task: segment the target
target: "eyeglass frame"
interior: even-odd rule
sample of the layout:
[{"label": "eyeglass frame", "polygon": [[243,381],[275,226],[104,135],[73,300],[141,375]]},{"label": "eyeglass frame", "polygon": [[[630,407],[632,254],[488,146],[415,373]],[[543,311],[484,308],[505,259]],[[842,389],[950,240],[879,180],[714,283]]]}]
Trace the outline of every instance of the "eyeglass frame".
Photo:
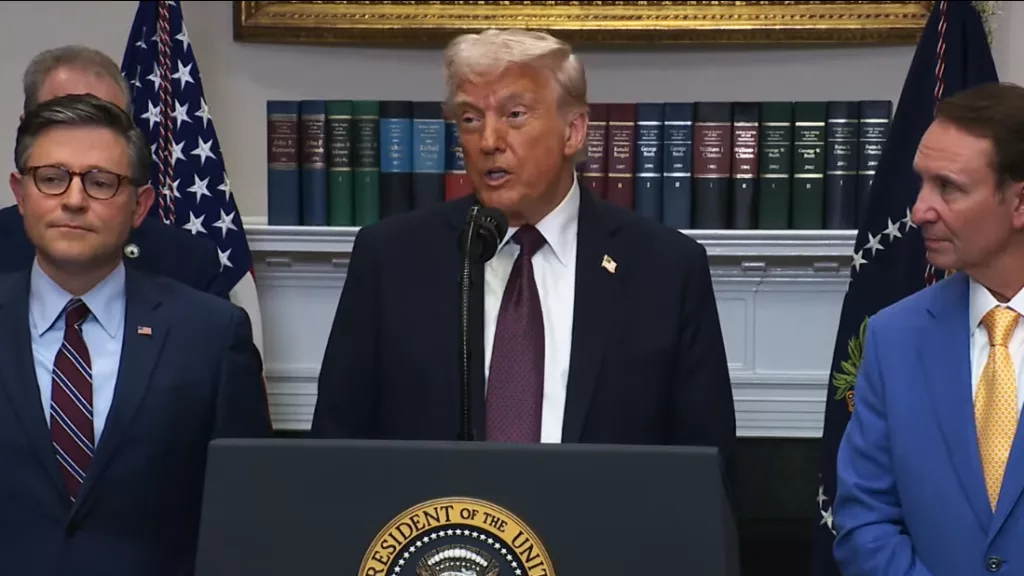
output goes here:
[{"label": "eyeglass frame", "polygon": [[[21,175],[26,176],[31,175],[33,185],[39,192],[47,196],[55,197],[64,195],[70,189],[70,185],[77,176],[79,178],[83,191],[88,197],[100,201],[105,201],[110,200],[117,196],[126,181],[133,187],[138,187],[132,180],[131,176],[125,175],[109,170],[96,168],[82,172],[73,170],[57,165],[41,165],[27,167]],[[38,183],[37,178],[38,170],[45,168],[58,169],[69,175],[65,188],[60,193],[51,193],[43,191]],[[98,197],[90,193],[84,179],[88,175],[94,173],[108,174],[117,177],[117,185],[113,193],[108,197]]]}]

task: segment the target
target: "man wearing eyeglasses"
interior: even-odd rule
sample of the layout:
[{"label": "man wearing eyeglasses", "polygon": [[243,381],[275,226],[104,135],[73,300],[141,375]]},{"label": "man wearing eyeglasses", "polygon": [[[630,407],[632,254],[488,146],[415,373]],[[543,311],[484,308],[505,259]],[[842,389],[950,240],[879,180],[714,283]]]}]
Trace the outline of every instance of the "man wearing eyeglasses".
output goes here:
[{"label": "man wearing eyeglasses", "polygon": [[[155,217],[146,217],[132,232],[124,246],[128,265],[177,280],[196,289],[212,293],[227,299],[230,287],[220,281],[220,262],[213,242],[173,226],[168,226]],[[84,46],[70,45],[43,51],[33,58],[24,72],[24,112],[43,100],[70,93],[91,93],[115,104],[131,113],[130,92],[117,64],[104,53]],[[0,272],[24,269],[31,265],[36,252],[25,234],[22,218],[15,205],[0,209]]]},{"label": "man wearing eyeglasses", "polygon": [[224,299],[189,288],[178,282],[123,265],[123,247],[132,230],[144,220],[155,195],[149,183],[151,156],[143,134],[122,108],[90,94],[55,97],[28,109],[19,127],[10,184],[36,255],[29,269],[0,275],[0,472],[0,572],[7,574],[134,574],[178,576],[193,574],[208,443],[214,439],[268,437],[272,434],[258,358],[251,353],[251,327],[245,312]]}]

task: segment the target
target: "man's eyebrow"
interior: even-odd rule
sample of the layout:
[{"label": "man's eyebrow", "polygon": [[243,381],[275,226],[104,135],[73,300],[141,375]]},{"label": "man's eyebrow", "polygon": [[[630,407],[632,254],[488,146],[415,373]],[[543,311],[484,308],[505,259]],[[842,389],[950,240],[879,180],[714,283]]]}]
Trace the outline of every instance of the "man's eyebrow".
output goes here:
[{"label": "man's eyebrow", "polygon": [[453,108],[460,109],[465,109],[467,108],[475,110],[480,110],[480,107],[475,104],[465,96],[457,95],[453,98]]},{"label": "man's eyebrow", "polygon": [[912,168],[920,177],[949,183],[961,188],[965,187],[968,179],[965,175],[954,170],[944,167],[937,170],[924,170],[916,164]]},{"label": "man's eyebrow", "polygon": [[[512,103],[532,104],[536,99],[531,93],[520,91],[515,91],[502,96],[498,101],[500,105],[506,106]],[[457,94],[453,99],[453,107],[457,109],[470,109],[476,111],[483,109],[468,98]]]},{"label": "man's eyebrow", "polygon": [[526,104],[532,103],[536,100],[535,96],[529,93],[520,91],[516,91],[505,95],[499,100],[502,104],[507,104],[510,102],[520,102]]}]

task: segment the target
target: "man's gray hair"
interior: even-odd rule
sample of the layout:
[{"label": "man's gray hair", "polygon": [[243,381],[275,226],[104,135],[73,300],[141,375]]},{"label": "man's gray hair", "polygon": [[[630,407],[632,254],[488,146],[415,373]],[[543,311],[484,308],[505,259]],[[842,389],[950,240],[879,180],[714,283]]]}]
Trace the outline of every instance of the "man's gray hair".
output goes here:
[{"label": "man's gray hair", "polygon": [[520,29],[489,29],[478,33],[463,34],[450,41],[444,52],[444,66],[447,89],[446,106],[451,109],[459,84],[464,81],[476,82],[499,73],[508,66],[515,64],[527,64],[549,73],[558,93],[559,105],[570,111],[588,111],[586,74],[583,65],[567,43],[544,32]]},{"label": "man's gray hair", "polygon": [[39,103],[39,94],[48,77],[57,69],[66,68],[82,71],[110,81],[118,85],[123,93],[128,114],[132,115],[132,93],[129,85],[121,73],[120,68],[109,56],[98,50],[83,45],[68,45],[46,50],[36,55],[29,63],[23,75],[23,86],[24,96],[23,113]]},{"label": "man's gray hair", "polygon": [[27,110],[18,128],[15,150],[15,163],[18,171],[23,174],[28,170],[28,158],[39,135],[49,128],[63,126],[88,126],[110,129],[122,137],[126,143],[131,169],[130,177],[133,185],[141,187],[149,183],[151,176],[152,158],[145,136],[126,112],[116,105],[91,94],[69,94],[42,102]]}]

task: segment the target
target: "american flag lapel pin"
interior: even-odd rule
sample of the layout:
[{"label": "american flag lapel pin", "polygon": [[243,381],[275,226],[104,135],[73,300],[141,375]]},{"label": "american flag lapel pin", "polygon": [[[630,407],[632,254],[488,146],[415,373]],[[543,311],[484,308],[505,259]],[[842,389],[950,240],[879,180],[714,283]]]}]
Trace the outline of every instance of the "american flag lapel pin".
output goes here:
[{"label": "american flag lapel pin", "polygon": [[616,262],[611,258],[607,255],[604,255],[602,263],[602,267],[610,273],[614,274],[617,266]]},{"label": "american flag lapel pin", "polygon": [[137,335],[152,336],[152,331],[151,327],[145,326],[137,326]]}]

